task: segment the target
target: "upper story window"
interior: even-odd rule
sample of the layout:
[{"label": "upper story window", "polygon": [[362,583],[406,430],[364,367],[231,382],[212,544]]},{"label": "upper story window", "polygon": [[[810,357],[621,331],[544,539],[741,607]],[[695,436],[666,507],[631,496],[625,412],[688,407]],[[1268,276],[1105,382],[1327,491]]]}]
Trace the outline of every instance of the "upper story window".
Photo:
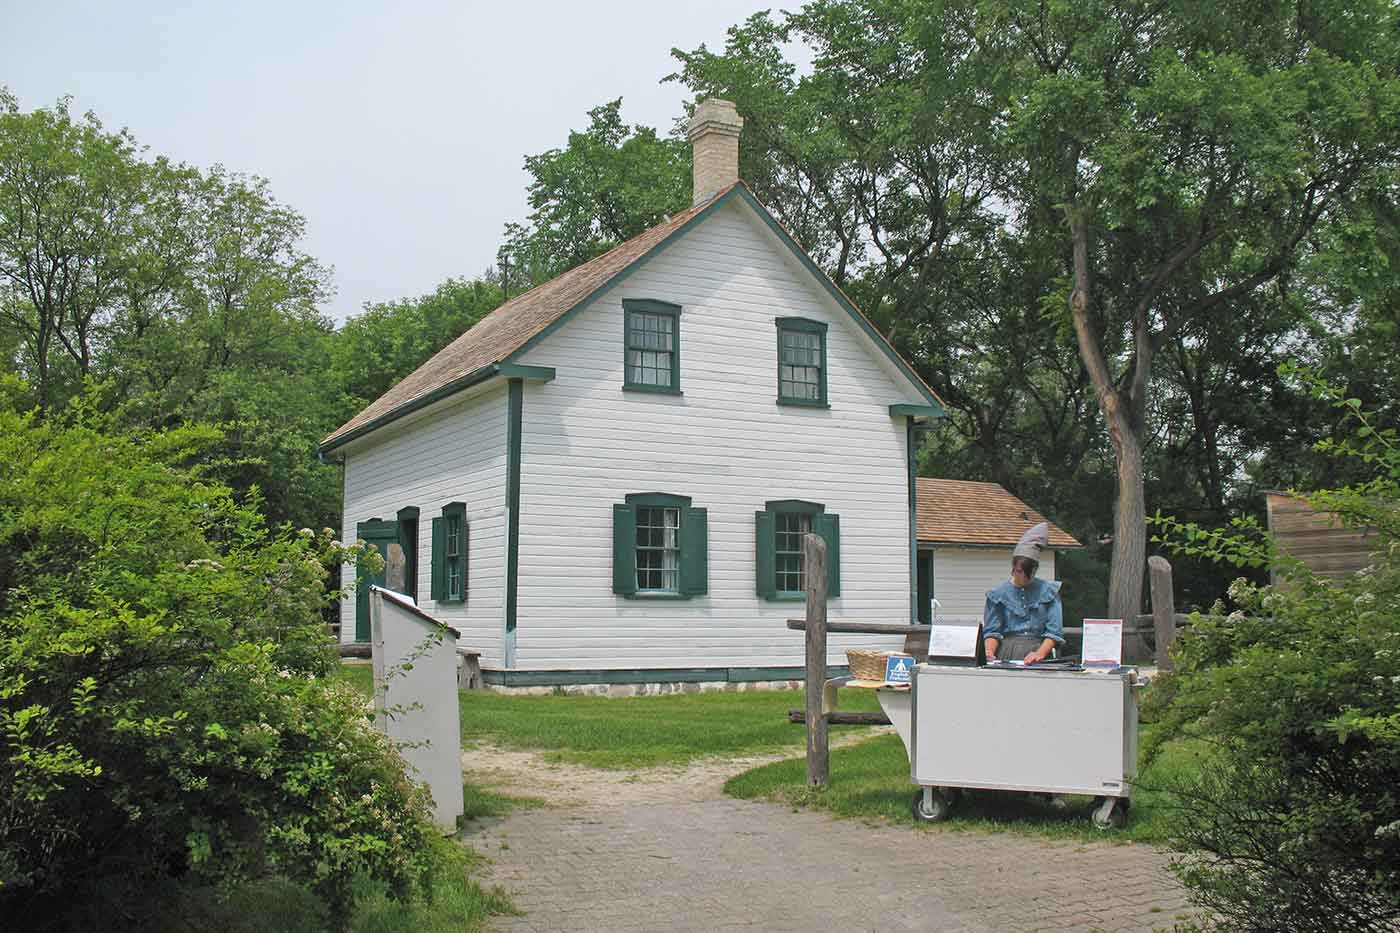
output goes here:
[{"label": "upper story window", "polygon": [[766,502],[764,511],[755,513],[756,547],[756,591],[759,596],[768,600],[797,600],[805,598],[808,583],[805,564],[804,537],[809,532],[818,534],[825,542],[827,550],[827,590],[830,597],[840,596],[840,533],[839,516],[828,512],[823,504],[796,500],[778,500]]},{"label": "upper story window", "polygon": [[624,317],[625,390],[680,394],[680,331],[679,324],[680,306],[652,299],[623,299]]},{"label": "upper story window", "polygon": [[433,519],[432,526],[433,541],[432,554],[431,597],[438,602],[460,602],[465,599],[467,587],[467,563],[469,539],[469,529],[465,517],[465,504],[461,502],[452,502],[443,507],[441,517]]},{"label": "upper story window", "polygon": [[659,493],[628,494],[623,503],[613,505],[613,592],[626,597],[686,598],[707,593],[707,510],[691,506],[690,497]]},{"label": "upper story window", "polygon": [[826,347],[827,327],[825,323],[803,318],[777,318],[778,402],[782,404],[828,407],[827,394],[827,360]]}]

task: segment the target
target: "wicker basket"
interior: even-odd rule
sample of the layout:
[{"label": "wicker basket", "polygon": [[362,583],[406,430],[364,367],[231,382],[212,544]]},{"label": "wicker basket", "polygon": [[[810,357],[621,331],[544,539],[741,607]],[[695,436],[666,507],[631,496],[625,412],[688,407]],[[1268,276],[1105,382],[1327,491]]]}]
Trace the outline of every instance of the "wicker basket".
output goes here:
[{"label": "wicker basket", "polygon": [[857,649],[847,649],[846,653],[852,677],[859,680],[884,682],[886,673],[887,660],[894,652],[877,650]]}]

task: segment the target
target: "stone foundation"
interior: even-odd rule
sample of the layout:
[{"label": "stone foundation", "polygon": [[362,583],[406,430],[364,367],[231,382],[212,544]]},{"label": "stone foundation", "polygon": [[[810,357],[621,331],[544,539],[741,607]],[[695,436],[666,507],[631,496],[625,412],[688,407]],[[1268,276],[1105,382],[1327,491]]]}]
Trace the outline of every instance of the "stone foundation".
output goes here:
[{"label": "stone foundation", "polygon": [[803,682],[798,680],[748,681],[678,682],[619,684],[584,684],[549,686],[529,686],[515,687],[487,684],[486,689],[503,695],[522,696],[543,696],[556,695],[579,696],[599,696],[615,698],[685,694],[787,690],[795,691],[803,688]]}]

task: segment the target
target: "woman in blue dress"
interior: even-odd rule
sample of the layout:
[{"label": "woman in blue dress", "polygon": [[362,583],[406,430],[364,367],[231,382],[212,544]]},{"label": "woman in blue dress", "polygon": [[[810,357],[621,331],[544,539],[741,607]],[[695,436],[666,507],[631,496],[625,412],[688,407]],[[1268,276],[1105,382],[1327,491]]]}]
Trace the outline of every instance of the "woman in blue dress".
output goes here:
[{"label": "woman in blue dress", "polygon": [[1048,658],[1055,649],[1064,644],[1060,582],[1036,578],[1041,553],[1049,546],[1048,523],[1040,523],[1025,532],[1013,553],[1011,577],[986,594],[983,630],[987,657],[1033,664]]}]

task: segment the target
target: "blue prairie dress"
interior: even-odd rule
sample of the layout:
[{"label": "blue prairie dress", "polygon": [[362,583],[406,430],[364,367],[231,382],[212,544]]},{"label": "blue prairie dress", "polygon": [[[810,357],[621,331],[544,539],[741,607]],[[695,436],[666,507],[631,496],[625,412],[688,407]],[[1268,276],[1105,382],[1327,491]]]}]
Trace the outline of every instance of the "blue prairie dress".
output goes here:
[{"label": "blue prairie dress", "polygon": [[987,593],[984,613],[983,636],[999,638],[998,657],[1004,659],[1019,659],[1039,647],[1044,638],[1051,638],[1059,648],[1064,645],[1060,581],[1033,579],[1024,587],[1018,588],[1007,579]]}]

